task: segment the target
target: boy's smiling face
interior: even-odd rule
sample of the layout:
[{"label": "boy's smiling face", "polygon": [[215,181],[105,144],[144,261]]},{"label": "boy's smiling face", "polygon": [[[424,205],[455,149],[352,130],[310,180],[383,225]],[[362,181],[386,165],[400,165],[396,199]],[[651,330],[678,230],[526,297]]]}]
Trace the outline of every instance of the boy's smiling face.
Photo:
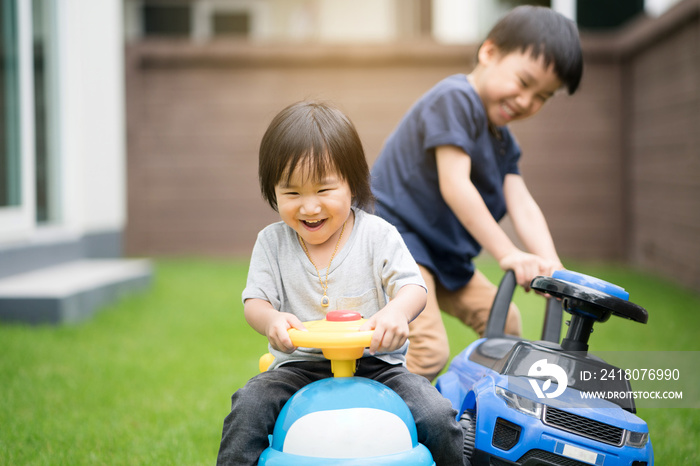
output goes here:
[{"label": "boy's smiling face", "polygon": [[479,95],[485,107],[489,121],[497,127],[532,116],[540,110],[546,101],[554,95],[562,86],[562,82],[555,73],[553,65],[545,66],[543,54],[536,58],[528,51],[514,51],[504,55],[491,41],[486,41],[481,47],[478,54],[479,63],[470,76],[470,81]]},{"label": "boy's smiling face", "polygon": [[340,233],[341,228],[350,215],[352,200],[352,195],[349,183],[339,175],[336,170],[329,170],[321,180],[309,172],[307,162],[302,162],[300,166],[296,167],[288,181],[284,178],[274,187],[280,216],[283,221],[297,232],[308,246],[319,246],[329,243],[335,245]]}]

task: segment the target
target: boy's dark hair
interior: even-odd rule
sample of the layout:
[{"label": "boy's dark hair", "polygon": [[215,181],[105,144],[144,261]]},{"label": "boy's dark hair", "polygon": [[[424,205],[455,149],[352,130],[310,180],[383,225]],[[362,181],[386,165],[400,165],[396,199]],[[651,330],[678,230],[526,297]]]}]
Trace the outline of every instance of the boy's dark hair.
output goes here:
[{"label": "boy's dark hair", "polygon": [[583,70],[583,60],[578,30],[575,23],[549,8],[524,5],[515,8],[505,15],[491,30],[486,39],[492,41],[500,51],[506,54],[515,51],[525,51],[530,50],[534,58],[544,57],[545,65],[548,66],[553,63],[555,72],[567,88],[569,94],[574,94],[580,82]]},{"label": "boy's dark hair", "polygon": [[374,200],[370,186],[370,173],[360,138],[350,119],[341,111],[328,103],[312,101],[301,101],[288,106],[274,117],[262,139],[259,152],[259,179],[262,196],[275,211],[278,207],[274,187],[283,180],[288,182],[294,169],[302,163],[305,177],[313,177],[318,180],[323,179],[328,171],[335,169],[342,178],[349,183],[353,199],[353,205],[360,208],[372,208]]}]

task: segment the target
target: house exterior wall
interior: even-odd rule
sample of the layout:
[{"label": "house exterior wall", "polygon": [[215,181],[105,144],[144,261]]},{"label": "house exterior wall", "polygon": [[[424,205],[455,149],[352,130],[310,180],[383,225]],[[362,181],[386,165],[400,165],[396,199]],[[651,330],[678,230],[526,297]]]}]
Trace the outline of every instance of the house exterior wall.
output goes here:
[{"label": "house exterior wall", "polygon": [[[345,110],[357,126],[371,164],[379,153],[382,143],[410,105],[437,81],[451,74],[469,72],[475,52],[474,46],[450,46],[427,43],[386,44],[375,46],[291,46],[217,42],[197,45],[151,41],[127,45],[128,201],[127,253],[141,255],[216,255],[248,257],[259,229],[279,218],[260,198],[257,180],[257,147],[269,120],[285,105],[308,97],[331,100]],[[560,254],[566,258],[625,261],[675,277],[688,286],[700,289],[698,277],[700,219],[697,145],[698,123],[698,0],[684,0],[666,14],[611,35],[584,36],[585,74],[579,91],[573,96],[557,96],[536,117],[511,126],[523,149],[522,172],[547,218]],[[659,63],[668,63],[674,73],[661,71]]]},{"label": "house exterior wall", "polygon": [[[261,200],[257,177],[257,152],[260,139],[273,116],[286,105],[308,97],[332,101],[344,109],[357,125],[370,163],[377,156],[384,140],[404,112],[421,93],[444,76],[467,69],[472,51],[427,47],[422,52],[402,47],[256,47],[244,44],[195,46],[160,43],[146,43],[127,47],[127,82],[129,201],[128,252],[135,254],[219,254],[249,256],[258,230],[279,217]],[[424,57],[416,62],[415,53]]]},{"label": "house exterior wall", "polygon": [[545,215],[560,256],[572,258],[597,258],[607,260],[620,260],[624,258],[623,236],[624,186],[619,181],[622,175],[620,160],[621,147],[620,120],[621,116],[620,67],[604,57],[593,55],[586,58],[584,76],[579,89],[573,96],[559,95],[546,104],[545,108],[535,117],[512,124],[511,129],[518,139],[523,150],[521,170],[531,192]]},{"label": "house exterior wall", "polygon": [[[279,217],[260,199],[257,177],[257,148],[265,128],[275,113],[288,104],[308,97],[335,101],[355,121],[371,165],[377,156],[385,139],[412,103],[442,78],[471,69],[476,48],[427,44],[371,47],[253,47],[243,44],[193,46],[162,43],[143,43],[128,48],[129,197],[128,251],[139,254],[210,254],[249,255],[258,230]],[[588,65],[580,94],[556,97],[536,118],[511,126],[524,150],[522,168],[532,190],[548,217],[557,242],[564,256],[614,258],[621,257],[621,204],[609,200],[621,198],[619,155],[619,91],[608,84],[619,80],[617,67],[594,63]]]},{"label": "house exterior wall", "polygon": [[667,277],[671,277],[686,286],[700,291],[700,1],[681,3],[659,21],[641,24],[637,34],[641,45],[630,45],[625,58],[625,83],[630,89],[630,99],[624,114],[629,121],[628,143],[630,199],[630,226],[629,235],[630,258],[633,264]]},{"label": "house exterior wall", "polygon": [[123,38],[122,17],[123,6],[120,0],[77,0],[68,2],[42,2],[50,25],[45,40],[45,66],[47,93],[46,110],[51,126],[47,137],[51,152],[49,175],[51,179],[50,204],[54,210],[48,221],[36,220],[35,136],[39,122],[35,120],[33,63],[32,22],[40,23],[39,13],[32,9],[32,2],[18,2],[17,24],[20,37],[20,89],[22,94],[19,125],[22,133],[21,156],[22,161],[21,172],[22,196],[18,206],[0,207],[0,278],[46,266],[87,257],[119,257],[122,253],[122,235],[126,220],[126,154],[125,150]]}]

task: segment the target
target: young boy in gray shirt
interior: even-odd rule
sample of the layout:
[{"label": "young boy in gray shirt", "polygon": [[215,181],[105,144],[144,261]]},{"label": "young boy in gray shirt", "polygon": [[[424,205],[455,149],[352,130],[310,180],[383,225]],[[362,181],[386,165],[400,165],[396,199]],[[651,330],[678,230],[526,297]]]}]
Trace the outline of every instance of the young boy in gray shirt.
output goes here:
[{"label": "young boy in gray shirt", "polygon": [[218,464],[256,464],[274,429],[275,421],[286,401],[297,391],[312,382],[331,376],[331,364],[316,350],[295,348],[287,332],[291,328],[304,330],[304,321],[323,319],[329,310],[344,309],[359,311],[366,320],[360,331],[373,330],[371,344],[357,364],[356,375],[376,380],[394,390],[406,403],[414,417],[419,441],[429,449],[438,465],[470,464],[463,456],[464,434],[451,405],[424,377],[410,373],[404,365],[410,321],[422,311],[426,301],[426,290],[418,268],[396,229],[387,222],[360,209],[372,205],[368,168],[360,140],[350,120],[338,110],[322,103],[302,102],[288,107],[274,118],[263,138],[260,149],[259,174],[263,197],[280,215],[282,221],[269,226],[259,234],[252,256],[247,284],[243,296],[246,321],[257,331],[266,336],[275,359],[268,370],[254,377],[233,395],[231,412],[224,421]]}]

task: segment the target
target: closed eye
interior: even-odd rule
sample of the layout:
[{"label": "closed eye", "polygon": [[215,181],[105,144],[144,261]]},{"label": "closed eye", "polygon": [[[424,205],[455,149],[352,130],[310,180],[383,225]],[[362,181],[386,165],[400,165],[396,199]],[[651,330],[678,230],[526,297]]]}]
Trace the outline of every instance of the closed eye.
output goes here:
[{"label": "closed eye", "polygon": [[318,187],[317,190],[318,193],[323,193],[332,191],[337,190],[338,186],[334,184],[325,184],[323,185]]},{"label": "closed eye", "polygon": [[553,95],[548,93],[546,94],[538,94],[536,97],[542,101],[543,103],[550,99]]}]

